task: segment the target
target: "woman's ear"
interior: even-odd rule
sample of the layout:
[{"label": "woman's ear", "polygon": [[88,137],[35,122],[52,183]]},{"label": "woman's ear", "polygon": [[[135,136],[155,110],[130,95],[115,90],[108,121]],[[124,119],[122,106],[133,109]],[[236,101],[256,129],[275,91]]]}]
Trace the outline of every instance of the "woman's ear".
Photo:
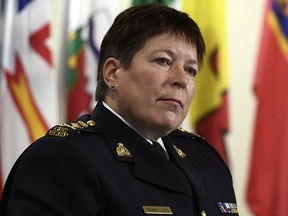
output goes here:
[{"label": "woman's ear", "polygon": [[107,86],[113,89],[117,86],[118,78],[118,71],[121,67],[119,60],[118,60],[115,58],[109,58],[105,61],[103,69],[103,74],[104,80]]}]

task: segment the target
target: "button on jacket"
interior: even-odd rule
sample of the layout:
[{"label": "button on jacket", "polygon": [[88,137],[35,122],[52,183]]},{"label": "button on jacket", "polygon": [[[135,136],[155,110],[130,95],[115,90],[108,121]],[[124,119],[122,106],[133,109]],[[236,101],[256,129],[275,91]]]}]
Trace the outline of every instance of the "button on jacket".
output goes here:
[{"label": "button on jacket", "polygon": [[236,204],[230,172],[218,153],[203,139],[191,133],[186,132],[179,129],[162,138],[170,159],[160,156],[146,140],[111,112],[99,102],[91,115],[84,115],[74,122],[55,126],[44,136],[31,145],[19,158],[10,173],[5,185],[0,208],[1,216],[27,216],[69,216],[118,216],[165,215],[187,216],[210,215],[222,215],[218,203]]}]

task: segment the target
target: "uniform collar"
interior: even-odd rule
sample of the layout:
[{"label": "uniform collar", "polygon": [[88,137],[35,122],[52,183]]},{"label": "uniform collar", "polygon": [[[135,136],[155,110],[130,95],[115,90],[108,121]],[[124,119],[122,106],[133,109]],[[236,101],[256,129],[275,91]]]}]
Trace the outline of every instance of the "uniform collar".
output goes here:
[{"label": "uniform collar", "polygon": [[[148,143],[146,139],[142,136],[114,114],[105,108],[103,104],[99,101],[93,112],[91,117],[96,123],[96,127],[101,131],[109,147],[117,160],[124,162],[130,162],[134,163],[135,176],[139,178],[165,188],[183,193],[192,197],[192,191],[191,186],[186,176],[175,164],[163,157],[159,157],[157,153],[152,150],[153,147]],[[127,153],[123,155],[117,153],[117,148],[121,147],[123,151]]]},{"label": "uniform collar", "polygon": [[[119,114],[113,110],[110,106],[103,101],[100,102],[100,103],[102,102],[103,106],[106,108],[121,120],[128,126],[134,130],[141,136],[145,139],[151,144],[152,144],[152,141],[148,139],[139,131],[135,128],[127,121]],[[158,142],[162,147],[166,152],[166,148],[162,140],[162,138],[160,138],[154,141]]]}]

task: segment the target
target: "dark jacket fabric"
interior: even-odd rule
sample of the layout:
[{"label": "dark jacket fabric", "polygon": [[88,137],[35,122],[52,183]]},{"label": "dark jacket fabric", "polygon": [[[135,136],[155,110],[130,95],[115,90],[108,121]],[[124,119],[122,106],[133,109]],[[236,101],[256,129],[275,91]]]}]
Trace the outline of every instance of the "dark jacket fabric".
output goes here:
[{"label": "dark jacket fabric", "polygon": [[5,185],[0,207],[1,216],[59,216],[124,216],[159,215],[194,216],[201,215],[222,215],[228,213],[236,203],[230,172],[218,153],[203,139],[198,136],[179,129],[162,138],[169,156],[169,160],[154,150],[153,146],[116,116],[99,102],[91,115],[84,115],[72,123],[58,125],[49,130],[47,134],[34,143],[20,156],[10,173]]}]

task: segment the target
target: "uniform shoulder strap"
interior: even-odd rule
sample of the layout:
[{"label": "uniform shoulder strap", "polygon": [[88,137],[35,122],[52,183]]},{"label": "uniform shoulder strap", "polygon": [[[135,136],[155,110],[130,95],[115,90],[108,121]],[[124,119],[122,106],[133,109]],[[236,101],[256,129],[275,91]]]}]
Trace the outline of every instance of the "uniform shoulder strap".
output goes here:
[{"label": "uniform shoulder strap", "polygon": [[186,130],[180,127],[180,128],[177,129],[173,131],[169,134],[169,136],[180,137],[184,137],[199,141],[207,143],[207,142],[204,138],[197,134]]},{"label": "uniform shoulder strap", "polygon": [[72,138],[75,134],[84,133],[96,133],[99,131],[98,130],[96,126],[96,122],[93,120],[91,120],[90,115],[83,115],[78,119],[73,122],[59,124],[51,128],[46,134],[46,136],[50,136],[63,138],[67,139]]}]

